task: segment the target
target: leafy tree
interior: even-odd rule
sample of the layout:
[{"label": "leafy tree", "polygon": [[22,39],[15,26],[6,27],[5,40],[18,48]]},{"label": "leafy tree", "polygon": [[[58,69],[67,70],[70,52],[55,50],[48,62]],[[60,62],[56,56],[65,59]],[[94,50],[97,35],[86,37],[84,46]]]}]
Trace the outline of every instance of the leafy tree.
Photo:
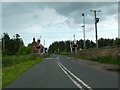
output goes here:
[{"label": "leafy tree", "polygon": [[17,55],[24,55],[32,53],[32,49],[28,46],[26,47],[23,45],[21,45],[17,53]]},{"label": "leafy tree", "polygon": [[3,33],[2,40],[2,50],[4,50],[8,49],[8,46],[10,38],[8,34],[9,33]]},{"label": "leafy tree", "polygon": [[21,45],[17,53],[19,55],[25,55],[26,49],[27,48],[23,45]]},{"label": "leafy tree", "polygon": [[116,38],[115,43],[115,45],[120,45],[120,38]]},{"label": "leafy tree", "polygon": [[99,47],[112,46],[114,45],[114,39],[108,39],[110,38],[106,39],[107,38],[103,39],[105,38],[100,38],[98,41]]},{"label": "leafy tree", "polygon": [[26,48],[26,54],[31,54],[32,52],[32,47],[31,49],[28,45]]},{"label": "leafy tree", "polygon": [[18,34],[16,34],[16,38],[12,39],[10,39],[9,35],[7,33],[3,33],[2,40],[2,47],[3,55],[15,55],[18,51],[20,46],[24,44],[23,43],[22,39],[18,38],[21,36]]},{"label": "leafy tree", "polygon": [[[59,50],[59,52],[64,51],[70,52],[70,41],[61,41],[57,42],[58,41],[54,42],[50,45],[49,50],[49,52],[54,53],[54,52],[58,52]],[[104,38],[106,39],[102,38],[100,38],[98,41],[99,47],[103,47],[116,45],[120,45],[120,39],[117,38],[116,40],[112,39],[107,38],[109,39]],[[87,39],[85,42],[86,42],[86,49],[93,48],[97,47],[96,46],[95,44],[91,39],[91,41]],[[83,50],[83,40],[81,39],[79,40],[77,40],[78,47],[77,49],[78,51],[81,47]],[[73,50],[74,52],[74,47]],[[73,44],[73,41],[72,42]]]}]

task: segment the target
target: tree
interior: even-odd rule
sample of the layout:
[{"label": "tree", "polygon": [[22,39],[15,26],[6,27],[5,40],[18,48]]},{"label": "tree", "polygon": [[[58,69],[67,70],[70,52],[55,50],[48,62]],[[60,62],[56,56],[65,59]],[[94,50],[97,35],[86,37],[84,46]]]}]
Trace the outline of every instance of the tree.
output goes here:
[{"label": "tree", "polygon": [[2,47],[3,55],[15,55],[18,51],[20,46],[24,44],[23,43],[22,39],[18,38],[21,36],[18,34],[16,34],[16,38],[12,39],[10,39],[9,35],[7,33],[3,33],[2,40]]},{"label": "tree", "polygon": [[26,47],[23,45],[21,45],[17,53],[17,55],[24,55],[32,53],[32,49],[28,46]]},{"label": "tree", "polygon": [[120,45],[120,38],[116,38],[115,43],[115,45]]},{"label": "tree", "polygon": [[[54,42],[50,45],[49,50],[49,52],[53,53],[56,52],[61,51],[59,52],[64,51],[70,52],[70,41],[61,41],[57,42],[58,41]],[[113,46],[114,44],[115,41],[115,43],[116,45],[120,45],[120,39],[117,39],[114,41],[114,39],[108,39],[110,38],[106,39],[107,38],[103,39],[105,38],[101,38],[98,40],[99,46],[100,47]],[[91,41],[87,39],[85,42],[86,42],[86,49],[93,48],[97,47],[96,46],[95,44],[91,39]],[[83,50],[83,41],[81,38],[80,40],[76,40],[78,41],[76,42],[78,46],[77,49],[78,50],[82,48]],[[73,52],[75,49],[76,48],[73,48]],[[72,43],[74,42],[72,41],[71,41]]]},{"label": "tree", "polygon": [[4,50],[8,49],[8,46],[10,38],[8,34],[9,33],[3,33],[2,40],[2,50]]},{"label": "tree", "polygon": [[108,39],[110,38],[106,39],[107,38],[103,39],[105,38],[100,38],[98,41],[99,47],[112,46],[114,45],[114,39]]}]

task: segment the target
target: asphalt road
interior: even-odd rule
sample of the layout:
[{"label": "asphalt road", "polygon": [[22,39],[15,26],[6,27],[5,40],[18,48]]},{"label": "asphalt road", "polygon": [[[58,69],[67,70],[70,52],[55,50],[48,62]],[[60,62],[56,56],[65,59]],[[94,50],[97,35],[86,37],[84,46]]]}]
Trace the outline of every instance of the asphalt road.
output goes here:
[{"label": "asphalt road", "polygon": [[38,64],[34,66],[26,72],[23,74],[17,79],[11,83],[7,86],[4,88],[81,88],[88,88],[88,90],[92,90],[95,88],[118,88],[118,75],[115,73],[109,72],[102,70],[91,67],[86,65],[82,65],[74,62],[72,62],[70,58],[66,56],[52,54],[50,58],[47,58]]}]

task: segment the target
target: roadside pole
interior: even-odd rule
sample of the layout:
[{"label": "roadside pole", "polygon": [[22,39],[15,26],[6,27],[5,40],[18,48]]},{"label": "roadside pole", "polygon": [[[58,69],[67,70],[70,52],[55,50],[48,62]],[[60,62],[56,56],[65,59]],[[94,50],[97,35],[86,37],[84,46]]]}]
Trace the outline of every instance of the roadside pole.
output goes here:
[{"label": "roadside pole", "polygon": [[70,46],[71,54],[73,52],[72,49],[72,44],[71,46],[72,42],[71,44],[71,38],[70,40]]},{"label": "roadside pole", "polygon": [[85,50],[86,49],[86,45],[85,36],[85,17],[84,13],[82,13],[83,19],[83,27],[82,25],[83,29],[83,34],[84,40],[83,44]]},{"label": "roadside pole", "polygon": [[[77,52],[77,47],[75,47],[74,54],[75,56]],[[73,37],[74,35],[74,44],[76,44],[75,35],[74,33]]]},{"label": "roadside pole", "polygon": [[95,20],[95,32],[96,36],[95,34],[96,40],[96,48],[98,48],[98,41],[97,28],[97,23],[99,22],[99,18],[96,17],[96,12],[100,12],[102,10],[95,11],[97,10],[90,10],[90,11],[94,12]]},{"label": "roadside pole", "polygon": [[44,42],[43,46],[44,45],[43,53],[45,53],[45,39]]}]

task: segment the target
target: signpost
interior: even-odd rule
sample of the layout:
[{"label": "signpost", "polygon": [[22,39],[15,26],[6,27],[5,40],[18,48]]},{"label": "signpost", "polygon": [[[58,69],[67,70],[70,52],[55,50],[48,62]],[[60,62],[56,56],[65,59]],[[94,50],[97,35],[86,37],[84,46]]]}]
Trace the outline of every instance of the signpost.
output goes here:
[{"label": "signpost", "polygon": [[74,44],[73,43],[72,48],[77,48],[78,46],[78,44]]}]

